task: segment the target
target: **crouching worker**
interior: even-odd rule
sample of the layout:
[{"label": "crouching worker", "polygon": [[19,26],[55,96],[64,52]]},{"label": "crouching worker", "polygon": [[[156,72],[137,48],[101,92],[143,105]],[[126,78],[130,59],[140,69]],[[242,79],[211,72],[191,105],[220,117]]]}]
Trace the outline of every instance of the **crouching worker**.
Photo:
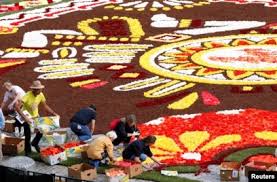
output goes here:
[{"label": "crouching worker", "polygon": [[159,165],[161,165],[161,163],[153,157],[153,155],[150,149],[150,146],[154,144],[156,140],[156,137],[151,135],[139,140],[137,140],[128,145],[125,149],[122,154],[124,160],[129,160],[141,163],[147,159],[147,157],[150,157],[153,161]]},{"label": "crouching worker", "polygon": [[[70,123],[70,127],[73,132],[77,135],[80,141],[82,141],[86,142],[90,141],[92,137],[92,133],[94,132],[95,126],[96,111],[96,107],[94,105],[88,106],[90,107],[80,109],[79,111],[75,113],[75,115],[71,118]],[[91,122],[91,129],[88,129],[90,128],[86,125],[89,125]]]},{"label": "crouching worker", "polygon": [[115,131],[117,135],[117,139],[114,140],[113,143],[115,146],[118,145],[123,142],[126,146],[130,141],[132,136],[133,137],[139,137],[140,134],[139,131],[136,126],[136,119],[135,115],[131,114],[133,115],[127,115],[129,116],[119,119],[118,121],[115,125],[113,130]]},{"label": "crouching worker", "polygon": [[93,140],[89,145],[89,147],[87,151],[87,153],[89,160],[90,165],[91,165],[97,168],[99,165],[100,161],[105,159],[108,157],[112,163],[116,161],[113,155],[113,146],[112,141],[118,137],[114,131],[111,131],[106,134],[107,135],[102,135]]}]

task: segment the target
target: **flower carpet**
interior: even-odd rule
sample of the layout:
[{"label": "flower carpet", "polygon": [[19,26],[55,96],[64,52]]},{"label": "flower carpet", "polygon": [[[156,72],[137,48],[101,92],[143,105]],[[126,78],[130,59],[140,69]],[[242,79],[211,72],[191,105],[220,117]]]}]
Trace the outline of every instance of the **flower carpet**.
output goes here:
[{"label": "flower carpet", "polygon": [[[137,117],[142,136],[153,134],[158,138],[157,142],[152,148],[154,155],[166,165],[202,165],[218,164],[233,153],[254,148],[277,146],[276,104],[277,98],[277,1],[270,0],[130,0],[16,0],[12,1],[0,1],[0,69],[1,83],[8,80],[27,91],[33,80],[38,79],[45,85],[44,92],[48,103],[61,117],[61,127],[68,127],[69,121],[73,114],[81,108],[93,104],[97,107],[96,133],[108,132],[110,120],[134,113]],[[244,161],[254,157],[266,160],[275,160],[273,155],[260,151],[259,155],[247,156]],[[3,88],[0,97],[5,93]],[[42,110],[41,115],[45,114]]]}]

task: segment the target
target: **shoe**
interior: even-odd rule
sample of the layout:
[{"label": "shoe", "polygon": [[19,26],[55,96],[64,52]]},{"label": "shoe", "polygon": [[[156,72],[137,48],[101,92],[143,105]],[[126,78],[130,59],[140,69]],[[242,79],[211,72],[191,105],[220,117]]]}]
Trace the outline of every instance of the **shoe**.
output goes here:
[{"label": "shoe", "polygon": [[35,149],[37,152],[38,153],[40,153],[40,147],[37,145],[33,145],[32,143],[32,145]]},{"label": "shoe", "polygon": [[92,142],[92,138],[89,139],[82,142],[84,142],[88,144]]},{"label": "shoe", "polygon": [[19,128],[17,127],[15,127],[15,132],[14,133],[15,137],[20,137]]},{"label": "shoe", "polygon": [[20,137],[23,137],[24,135],[24,127],[21,127],[20,133]]}]

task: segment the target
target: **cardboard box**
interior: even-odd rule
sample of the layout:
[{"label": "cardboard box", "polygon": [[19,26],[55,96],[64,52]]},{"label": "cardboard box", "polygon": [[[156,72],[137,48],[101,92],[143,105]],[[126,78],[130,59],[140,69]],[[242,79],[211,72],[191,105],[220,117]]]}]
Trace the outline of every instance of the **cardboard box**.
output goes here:
[{"label": "cardboard box", "polygon": [[2,148],[3,154],[10,155],[17,155],[22,152],[24,151],[25,145],[24,139],[11,137],[4,137],[2,143]]},{"label": "cardboard box", "polygon": [[40,132],[45,133],[52,131],[56,129],[60,128],[60,117],[56,116],[48,116],[44,117],[39,117],[34,119],[34,127],[37,128]]},{"label": "cardboard box", "polygon": [[272,163],[261,162],[257,161],[252,161],[248,163],[247,163],[244,168],[245,176],[248,176],[249,171],[275,171],[276,169],[276,164]]},{"label": "cardboard box", "polygon": [[45,143],[48,143],[48,146],[61,145],[62,145],[66,142],[67,136],[67,131],[50,131],[52,132],[48,132],[43,138],[44,141],[45,139]]},{"label": "cardboard box", "polygon": [[14,128],[14,126],[15,120],[6,120],[5,123],[4,131],[9,133],[13,133],[14,131],[15,126]]},{"label": "cardboard box", "polygon": [[240,177],[239,173],[241,165],[240,163],[236,162],[223,162],[222,164],[221,162],[220,169],[220,177],[221,181],[239,181]]},{"label": "cardboard box", "polygon": [[[69,148],[65,148],[65,150],[67,157],[80,158],[82,158],[82,152],[86,152],[88,148],[88,144],[83,144],[81,145]],[[65,145],[60,146],[62,147]]]},{"label": "cardboard box", "polygon": [[67,160],[66,152],[64,150],[63,152],[53,155],[45,156],[41,155],[41,159],[46,163],[50,165],[54,165],[58,164],[63,161]]},{"label": "cardboard box", "polygon": [[129,178],[131,178],[135,176],[140,175],[142,172],[143,174],[143,169],[141,164],[140,163],[121,161],[120,162],[116,162],[115,165],[115,166],[120,168],[123,169],[126,174],[128,174]]},{"label": "cardboard box", "polygon": [[96,168],[94,168],[88,164],[83,163],[81,164],[77,164],[69,167],[68,170],[68,176],[70,177],[79,179],[84,180],[89,180],[87,181],[93,180],[97,178],[97,173]]},{"label": "cardboard box", "polygon": [[[118,168],[113,168],[105,170],[106,177],[105,181],[108,182],[129,182],[129,178],[128,176],[122,169]],[[113,176],[109,175],[114,172],[119,172],[121,173]]]}]

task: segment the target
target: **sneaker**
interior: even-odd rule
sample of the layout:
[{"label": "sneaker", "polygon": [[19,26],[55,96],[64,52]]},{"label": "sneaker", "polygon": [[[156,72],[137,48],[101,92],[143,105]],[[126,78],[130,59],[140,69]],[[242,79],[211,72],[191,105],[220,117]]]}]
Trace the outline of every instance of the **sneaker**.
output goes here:
[{"label": "sneaker", "polygon": [[37,145],[33,146],[35,145],[32,145],[35,149],[37,152],[38,153],[40,153],[40,147]]},{"label": "sneaker", "polygon": [[20,133],[20,137],[23,137],[24,135],[24,127],[21,127]]},{"label": "sneaker", "polygon": [[15,127],[15,132],[14,133],[15,137],[20,137],[19,128],[17,127]]},{"label": "sneaker", "polygon": [[88,144],[92,142],[92,138],[89,139],[82,142],[84,142]]}]

